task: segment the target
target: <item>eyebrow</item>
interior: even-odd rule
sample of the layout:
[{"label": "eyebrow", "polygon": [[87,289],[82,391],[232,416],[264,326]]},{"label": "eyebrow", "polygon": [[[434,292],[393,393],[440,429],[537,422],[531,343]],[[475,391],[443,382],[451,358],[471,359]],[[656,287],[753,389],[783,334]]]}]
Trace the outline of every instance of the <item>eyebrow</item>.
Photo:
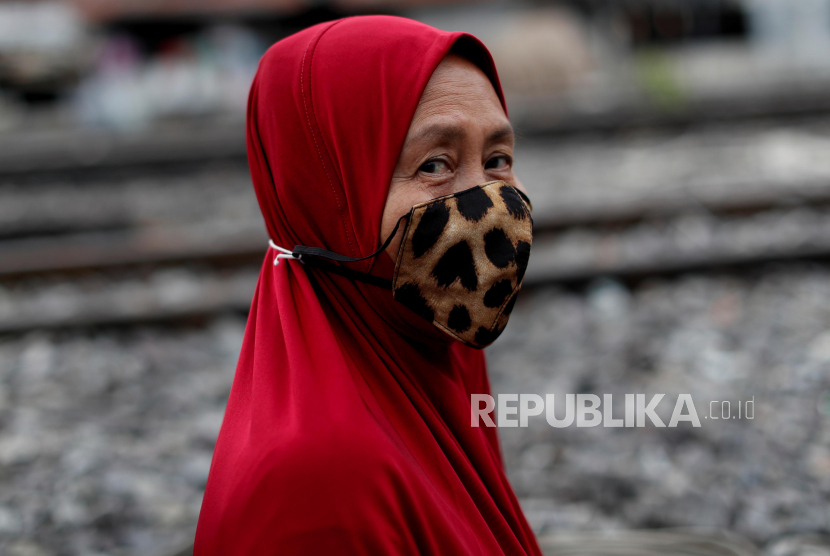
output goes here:
[{"label": "eyebrow", "polygon": [[514,140],[515,134],[512,126],[508,123],[491,133],[487,138],[487,143],[493,143],[505,140]]},{"label": "eyebrow", "polygon": [[[449,143],[464,139],[466,132],[463,127],[456,125],[432,124],[407,141],[407,145],[427,140],[443,143]],[[495,130],[488,135],[486,142],[488,144],[506,140],[512,140],[514,137],[514,130],[509,123]]]}]

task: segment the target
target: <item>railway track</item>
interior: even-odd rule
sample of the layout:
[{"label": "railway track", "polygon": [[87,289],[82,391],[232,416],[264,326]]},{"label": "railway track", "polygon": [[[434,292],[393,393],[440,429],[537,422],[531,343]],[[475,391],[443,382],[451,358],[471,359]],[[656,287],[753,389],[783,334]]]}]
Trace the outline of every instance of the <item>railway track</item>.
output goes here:
[{"label": "railway track", "polygon": [[[0,333],[15,333],[41,329],[185,320],[229,311],[246,312],[267,241],[245,165],[244,129],[239,122],[228,121],[197,125],[172,125],[128,137],[89,132],[89,136],[35,133],[15,143],[5,139],[0,154]],[[741,272],[773,263],[830,260],[830,175],[792,171],[765,180],[732,160],[778,155],[777,137],[792,137],[803,151],[819,153],[830,128],[830,120],[767,131],[752,126],[663,135],[648,141],[616,139],[597,143],[532,143],[519,154],[536,205],[533,256],[525,279],[528,287],[557,284],[579,287],[603,276],[628,281],[696,272]],[[596,175],[590,187],[559,187],[560,182],[584,180],[585,166]],[[629,174],[631,156],[652,175]],[[683,187],[666,187],[664,182],[679,179],[689,182]],[[603,187],[604,180],[616,178],[620,187]],[[550,152],[562,153],[550,161]]]},{"label": "railway track", "polygon": [[[0,180],[9,178],[26,179],[60,178],[68,176],[88,177],[116,172],[145,172],[148,168],[163,169],[188,168],[211,161],[224,160],[244,163],[246,159],[244,120],[224,116],[158,123],[147,129],[127,134],[101,129],[33,130],[0,136]],[[808,121],[830,115],[830,83],[822,81],[814,84],[801,83],[785,88],[745,88],[740,94],[712,95],[685,99],[682,105],[667,109],[641,99],[636,102],[624,102],[600,109],[562,111],[558,96],[526,97],[511,99],[511,120],[521,135],[534,138],[565,138],[587,134],[624,134],[634,131],[685,129],[720,123],[732,126],[755,122],[774,127],[778,122]]]},{"label": "railway track", "polygon": [[70,175],[88,178],[95,175],[165,169],[186,168],[218,160],[246,161],[245,133],[244,122],[235,118],[162,123],[145,130],[129,133],[90,129],[37,130],[24,133],[17,133],[0,138],[0,180],[17,179],[63,179]]},{"label": "railway track", "polygon": [[[0,241],[0,286],[5,288],[6,300],[0,307],[0,332],[20,332],[37,328],[60,328],[70,326],[103,326],[133,322],[181,320],[227,311],[246,311],[267,240],[259,222],[234,221],[221,226],[210,222],[149,226]],[[615,206],[573,207],[536,215],[534,251],[525,281],[528,287],[550,284],[581,286],[603,276],[628,281],[700,271],[741,271],[777,262],[830,260],[830,186],[812,184],[799,195],[789,193],[685,199],[667,197],[637,200]]]},{"label": "railway track", "polygon": [[[34,221],[0,222],[0,231],[6,231],[7,238],[0,241],[0,277],[74,271],[151,263],[185,262],[191,260],[247,259],[263,254],[263,245],[267,240],[253,202],[248,202],[243,216],[220,223],[213,221],[175,222],[176,216],[158,221],[146,216],[142,219],[119,213],[119,207],[111,206],[114,213],[106,213],[83,198],[75,214],[68,217],[65,210]],[[534,215],[534,232],[544,237],[574,229],[608,230],[619,235],[627,229],[646,223],[664,223],[690,216],[704,215],[716,219],[746,219],[757,215],[790,212],[801,209],[817,210],[830,206],[830,182],[820,181],[789,187],[784,191],[768,188],[758,188],[736,194],[731,192],[746,189],[741,183],[695,194],[684,192],[618,199],[614,202],[566,202],[542,209]],[[229,198],[234,197],[238,192],[231,190],[222,193]],[[20,206],[18,210],[34,212],[31,207]],[[212,205],[221,205],[224,199],[217,199]],[[654,271],[659,273],[660,262],[656,262]],[[179,195],[179,201],[186,202],[185,195]],[[218,206],[208,206],[207,210],[218,210]]]}]

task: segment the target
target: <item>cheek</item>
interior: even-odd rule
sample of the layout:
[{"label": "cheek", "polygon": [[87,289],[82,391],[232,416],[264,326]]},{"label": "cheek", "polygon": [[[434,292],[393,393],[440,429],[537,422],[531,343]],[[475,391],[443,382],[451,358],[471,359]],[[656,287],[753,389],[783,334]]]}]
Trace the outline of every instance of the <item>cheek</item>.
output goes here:
[{"label": "cheek", "polygon": [[[384,242],[392,232],[398,220],[404,215],[408,213],[413,206],[440,196],[456,192],[454,182],[449,182],[437,187],[417,179],[408,179],[406,180],[393,180],[384,209],[381,225],[380,243]],[[395,237],[386,250],[390,257],[395,261],[406,222],[402,222]]]},{"label": "cheek", "polygon": [[[380,242],[385,241],[392,232],[400,217],[409,212],[412,206],[420,201],[412,198],[411,191],[405,183],[393,182],[390,187],[389,194],[385,205],[381,223],[381,227]],[[395,237],[385,251],[389,254],[393,261],[396,259],[397,253],[405,224],[405,222],[402,222]]]},{"label": "cheek", "polygon": [[[393,262],[396,261],[398,253],[407,223],[406,221],[402,221],[399,226],[393,238],[390,242],[385,251]],[[391,211],[388,217],[384,218],[383,232],[380,239],[381,242],[385,241],[393,231],[401,216],[409,212],[410,207],[393,213]]]},{"label": "cheek", "polygon": [[401,228],[398,232],[395,237],[385,251],[393,263],[397,260],[398,252],[400,248],[401,242],[403,236],[403,232]]},{"label": "cheek", "polygon": [[526,194],[527,194],[527,190],[526,189],[521,182],[518,177],[514,172],[511,172],[512,179],[513,181],[513,185],[519,189]]}]

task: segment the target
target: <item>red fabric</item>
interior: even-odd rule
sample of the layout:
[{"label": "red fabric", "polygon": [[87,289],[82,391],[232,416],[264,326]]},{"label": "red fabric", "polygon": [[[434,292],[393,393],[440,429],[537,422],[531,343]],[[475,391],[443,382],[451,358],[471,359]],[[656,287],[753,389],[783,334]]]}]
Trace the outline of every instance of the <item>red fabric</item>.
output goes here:
[{"label": "red fabric", "polygon": [[[470,427],[470,393],[490,393],[483,353],[454,342],[394,300],[388,290],[306,268],[294,260],[272,265],[276,253],[269,249],[256,288],[236,374],[214,455],[196,534],[195,555],[292,555],[541,554],[505,476],[494,429]],[[469,35],[444,32],[407,19],[369,15],[320,24],[278,42],[264,55],[250,93],[247,132],[249,161],[254,185],[271,239],[289,249],[296,244],[324,247],[346,255],[362,256],[373,252],[380,243],[380,221],[391,176],[416,106],[433,71],[457,39],[477,50],[500,96],[502,91],[485,47]],[[384,255],[351,267],[391,278],[393,262]]]}]

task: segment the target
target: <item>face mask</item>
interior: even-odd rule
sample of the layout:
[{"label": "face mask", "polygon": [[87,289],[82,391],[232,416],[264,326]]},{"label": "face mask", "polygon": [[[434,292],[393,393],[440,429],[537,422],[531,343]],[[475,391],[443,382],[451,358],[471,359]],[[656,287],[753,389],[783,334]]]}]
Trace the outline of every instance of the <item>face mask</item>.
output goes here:
[{"label": "face mask", "polygon": [[[275,264],[282,258],[297,259],[321,269],[392,290],[395,299],[455,339],[479,349],[490,345],[503,331],[520,289],[529,258],[532,239],[532,223],[529,200],[522,192],[503,181],[494,181],[418,204],[399,220],[389,237],[376,252],[366,257],[353,258],[315,247],[297,246],[290,252],[271,243],[279,252]],[[406,223],[392,281],[327,262],[323,258],[341,262],[354,262],[375,257],[388,247],[404,219]]]}]

